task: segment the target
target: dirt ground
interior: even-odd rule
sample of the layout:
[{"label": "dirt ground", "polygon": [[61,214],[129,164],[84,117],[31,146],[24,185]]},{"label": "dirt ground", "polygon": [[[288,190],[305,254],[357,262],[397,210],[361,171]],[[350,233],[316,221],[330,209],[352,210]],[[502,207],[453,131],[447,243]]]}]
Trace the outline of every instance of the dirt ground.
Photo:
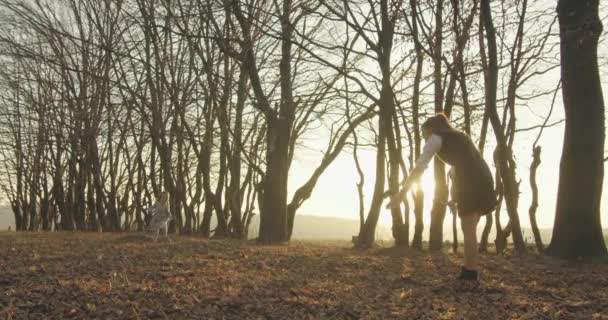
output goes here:
[{"label": "dirt ground", "polygon": [[482,280],[478,287],[463,285],[454,279],[462,256],[449,253],[433,253],[381,248],[365,251],[351,250],[346,243],[294,242],[288,246],[257,246],[251,243],[174,236],[168,241],[154,242],[140,234],[51,233],[4,233],[0,234],[0,319],[476,319],[608,319],[608,264],[604,262],[566,262],[533,256],[482,256]]}]

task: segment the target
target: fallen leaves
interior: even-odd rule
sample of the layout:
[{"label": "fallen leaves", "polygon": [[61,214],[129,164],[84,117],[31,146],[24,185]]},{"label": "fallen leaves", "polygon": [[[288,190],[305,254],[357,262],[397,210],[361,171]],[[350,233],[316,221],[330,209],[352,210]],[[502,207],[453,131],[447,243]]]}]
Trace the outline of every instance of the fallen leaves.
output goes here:
[{"label": "fallen leaves", "polygon": [[599,263],[589,264],[556,262],[530,258],[510,259],[491,255],[482,257],[482,280],[479,286],[466,286],[454,280],[462,257],[450,254],[421,252],[387,248],[379,248],[367,251],[350,250],[345,244],[296,242],[288,246],[257,246],[247,243],[225,240],[219,241],[175,236],[171,242],[149,242],[137,235],[62,233],[32,233],[16,234],[0,233],[0,319],[269,319],[563,319],[593,319],[608,320],[608,265]]}]

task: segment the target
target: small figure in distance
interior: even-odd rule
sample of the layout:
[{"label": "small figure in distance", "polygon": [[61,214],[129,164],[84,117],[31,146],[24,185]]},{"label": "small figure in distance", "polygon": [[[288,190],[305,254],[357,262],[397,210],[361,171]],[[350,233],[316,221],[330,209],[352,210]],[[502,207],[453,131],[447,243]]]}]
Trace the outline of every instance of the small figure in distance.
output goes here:
[{"label": "small figure in distance", "polygon": [[146,229],[149,232],[156,232],[155,234],[154,241],[157,241],[160,230],[163,229],[165,237],[168,238],[168,230],[169,222],[173,219],[169,211],[168,206],[169,194],[166,192],[161,192],[156,202],[152,206],[147,209],[152,215],[149,223]]}]

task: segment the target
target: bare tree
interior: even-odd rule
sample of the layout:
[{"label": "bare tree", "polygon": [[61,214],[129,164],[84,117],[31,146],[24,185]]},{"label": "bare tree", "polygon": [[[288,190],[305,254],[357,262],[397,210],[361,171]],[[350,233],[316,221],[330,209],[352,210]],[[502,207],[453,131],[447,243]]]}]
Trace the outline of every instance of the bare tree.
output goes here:
[{"label": "bare tree", "polygon": [[561,160],[557,207],[552,240],[547,250],[548,254],[567,258],[605,256],[607,252],[600,221],[600,205],[602,190],[604,167],[603,157],[605,137],[604,104],[598,69],[597,48],[599,37],[602,31],[602,25],[598,13],[599,1],[577,1],[559,0],[557,10],[560,27],[560,39],[562,90],[566,119],[563,150]]}]

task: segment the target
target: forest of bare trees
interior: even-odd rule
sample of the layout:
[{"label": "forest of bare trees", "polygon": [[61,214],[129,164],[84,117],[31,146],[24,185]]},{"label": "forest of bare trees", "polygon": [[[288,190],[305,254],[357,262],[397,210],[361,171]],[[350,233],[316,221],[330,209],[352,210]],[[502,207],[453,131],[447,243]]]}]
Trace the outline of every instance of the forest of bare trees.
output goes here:
[{"label": "forest of bare trees", "polygon": [[[0,152],[2,160],[0,186],[14,213],[17,230],[141,231],[149,218],[145,209],[161,191],[169,191],[173,233],[247,239],[253,215],[260,215],[258,242],[264,244],[289,242],[300,207],[309,200],[320,178],[342,152],[352,154],[358,169],[360,210],[361,227],[356,246],[371,247],[386,196],[395,192],[419,156],[424,143],[419,126],[426,117],[442,111],[457,127],[471,136],[488,160],[493,160],[500,205],[485,221],[479,250],[486,251],[492,242],[501,253],[510,238],[516,251],[526,251],[520,220],[531,221],[538,251],[545,249],[536,226],[536,208],[543,199],[535,183],[536,170],[541,162],[541,146],[518,138],[518,133],[549,128],[549,104],[564,90],[566,129],[556,228],[550,253],[571,257],[570,246],[591,248],[582,255],[606,255],[599,217],[604,156],[604,109],[597,65],[597,42],[602,30],[596,1],[559,1],[559,21],[555,1],[357,0],[0,0]],[[416,188],[401,206],[390,209],[395,245],[422,248],[422,232],[429,232],[429,250],[441,250],[447,210],[448,188],[444,164],[434,161],[435,193]],[[321,137],[324,144],[308,179],[294,190],[287,189],[294,158],[307,146],[308,137]],[[530,191],[518,175],[517,166],[531,166],[530,181],[534,196],[528,215],[520,208],[520,193]],[[539,106],[543,117],[532,127],[519,124],[517,116],[520,109]],[[375,172],[364,172],[359,165],[357,151],[365,148],[375,153]],[[558,72],[561,64],[562,81],[538,83],[545,75]],[[593,138],[593,158],[577,157]],[[563,173],[581,166],[590,169],[583,175]],[[373,182],[373,194],[363,194],[363,181]],[[430,226],[423,225],[424,210],[431,212]],[[578,189],[590,177],[598,178],[597,183]],[[514,150],[522,145],[531,153],[515,155]],[[424,198],[433,198],[432,208],[424,208]],[[497,239],[487,239],[494,228]],[[586,108],[576,107],[584,99]]]}]

